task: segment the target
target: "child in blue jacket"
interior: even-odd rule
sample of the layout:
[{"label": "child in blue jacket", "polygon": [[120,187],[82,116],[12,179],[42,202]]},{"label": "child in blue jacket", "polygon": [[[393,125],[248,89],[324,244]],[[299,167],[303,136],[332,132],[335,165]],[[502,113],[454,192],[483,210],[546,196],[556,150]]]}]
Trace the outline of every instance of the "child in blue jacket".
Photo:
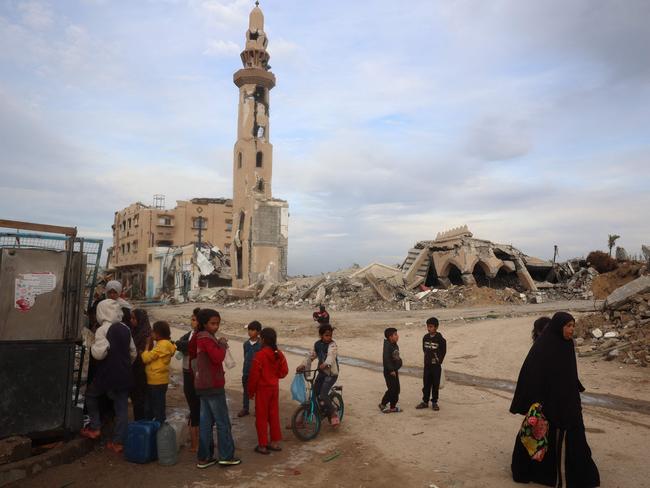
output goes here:
[{"label": "child in blue jacket", "polygon": [[248,332],[249,340],[244,342],[243,346],[244,354],[244,358],[242,375],[243,395],[243,408],[238,413],[238,417],[243,417],[249,414],[249,408],[248,381],[250,369],[255,355],[262,347],[262,342],[260,339],[259,335],[262,329],[261,323],[257,321],[253,321],[247,326]]}]

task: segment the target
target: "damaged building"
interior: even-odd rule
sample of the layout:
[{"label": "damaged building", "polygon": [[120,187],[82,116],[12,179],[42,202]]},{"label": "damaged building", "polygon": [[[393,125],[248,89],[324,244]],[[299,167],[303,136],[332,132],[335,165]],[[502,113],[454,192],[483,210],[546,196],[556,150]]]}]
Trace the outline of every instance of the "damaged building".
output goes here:
[{"label": "damaged building", "polygon": [[245,48],[241,54],[243,68],[235,72],[233,80],[239,91],[237,140],[234,146],[233,165],[233,198],[195,198],[189,201],[178,201],[175,208],[166,210],[163,196],[154,196],[154,205],[148,206],[138,202],[116,212],[113,227],[113,245],[109,250],[108,268],[131,292],[131,296],[153,298],[164,294],[176,298],[187,296],[187,288],[230,285],[239,288],[245,288],[261,280],[279,282],[286,280],[288,241],[288,203],[272,196],[272,177],[273,147],[270,141],[270,91],[277,81],[269,66],[268,38],[264,30],[264,15],[257,4],[250,13]]},{"label": "damaged building", "polygon": [[553,267],[551,262],[528,256],[510,245],[499,244],[486,240],[474,238],[466,225],[447,231],[438,233],[435,240],[420,241],[411,249],[401,266],[407,283],[446,288],[452,285],[511,286],[517,283],[530,292],[538,290],[534,278],[543,276],[542,281]]},{"label": "damaged building", "polygon": [[[156,195],[152,206],[138,202],[116,212],[113,227],[113,245],[108,251],[108,267],[134,298],[152,298],[163,293],[174,295],[184,288],[176,274],[176,265],[192,275],[190,282],[198,284],[202,276],[204,281],[224,283],[230,278],[229,260],[232,230],[232,200],[223,198],[196,198],[189,201],[177,201],[174,209],[165,209],[164,196]],[[219,253],[219,265],[215,266],[216,273],[202,273],[199,267],[200,257],[195,252],[181,264],[181,256],[187,257],[189,247],[214,254]],[[189,282],[186,277],[182,282]]]}]

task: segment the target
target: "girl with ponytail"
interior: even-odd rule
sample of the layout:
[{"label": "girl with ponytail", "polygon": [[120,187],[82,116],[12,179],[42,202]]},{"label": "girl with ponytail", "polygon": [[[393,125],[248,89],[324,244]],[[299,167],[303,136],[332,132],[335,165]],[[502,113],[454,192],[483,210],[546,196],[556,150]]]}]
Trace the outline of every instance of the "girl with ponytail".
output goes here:
[{"label": "girl with ponytail", "polygon": [[[248,379],[248,392],[251,399],[255,398],[256,418],[256,426],[258,438],[258,445],[254,451],[267,456],[271,451],[281,451],[279,443],[282,439],[279,414],[279,380],[287,376],[288,372],[288,367],[285,355],[277,348],[277,334],[273,328],[263,328],[260,334],[263,346],[261,350],[255,354]],[[268,433],[270,427],[270,444]]]}]

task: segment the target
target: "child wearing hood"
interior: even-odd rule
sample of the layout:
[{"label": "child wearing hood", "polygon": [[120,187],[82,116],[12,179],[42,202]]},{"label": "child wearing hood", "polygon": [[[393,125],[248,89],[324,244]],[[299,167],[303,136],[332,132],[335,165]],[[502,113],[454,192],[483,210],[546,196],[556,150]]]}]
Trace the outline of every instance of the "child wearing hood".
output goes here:
[{"label": "child wearing hood", "polygon": [[91,423],[81,431],[81,435],[88,438],[95,439],[101,435],[101,424],[99,408],[99,398],[105,394],[113,401],[115,413],[115,421],[112,441],[107,444],[107,448],[119,454],[123,451],[123,444],[126,438],[128,418],[128,393],[133,384],[133,379],[131,366],[137,355],[129,326],[122,322],[123,312],[118,301],[111,299],[105,299],[97,305],[97,319],[100,326],[97,330],[94,343],[91,348],[91,354],[97,362],[94,377],[86,392],[86,403]]}]

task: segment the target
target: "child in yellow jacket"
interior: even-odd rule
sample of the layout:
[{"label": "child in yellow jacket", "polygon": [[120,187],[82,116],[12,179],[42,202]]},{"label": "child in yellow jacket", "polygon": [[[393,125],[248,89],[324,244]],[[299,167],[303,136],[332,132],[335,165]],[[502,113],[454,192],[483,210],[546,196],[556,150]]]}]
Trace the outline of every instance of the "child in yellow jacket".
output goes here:
[{"label": "child in yellow jacket", "polygon": [[176,346],[170,341],[170,327],[168,323],[164,321],[159,321],[153,324],[152,330],[152,334],[148,339],[146,350],[142,352],[141,357],[142,361],[145,365],[145,372],[147,377],[148,393],[148,401],[146,417],[163,423],[166,418],[166,396],[169,380],[169,364],[176,350]]}]

